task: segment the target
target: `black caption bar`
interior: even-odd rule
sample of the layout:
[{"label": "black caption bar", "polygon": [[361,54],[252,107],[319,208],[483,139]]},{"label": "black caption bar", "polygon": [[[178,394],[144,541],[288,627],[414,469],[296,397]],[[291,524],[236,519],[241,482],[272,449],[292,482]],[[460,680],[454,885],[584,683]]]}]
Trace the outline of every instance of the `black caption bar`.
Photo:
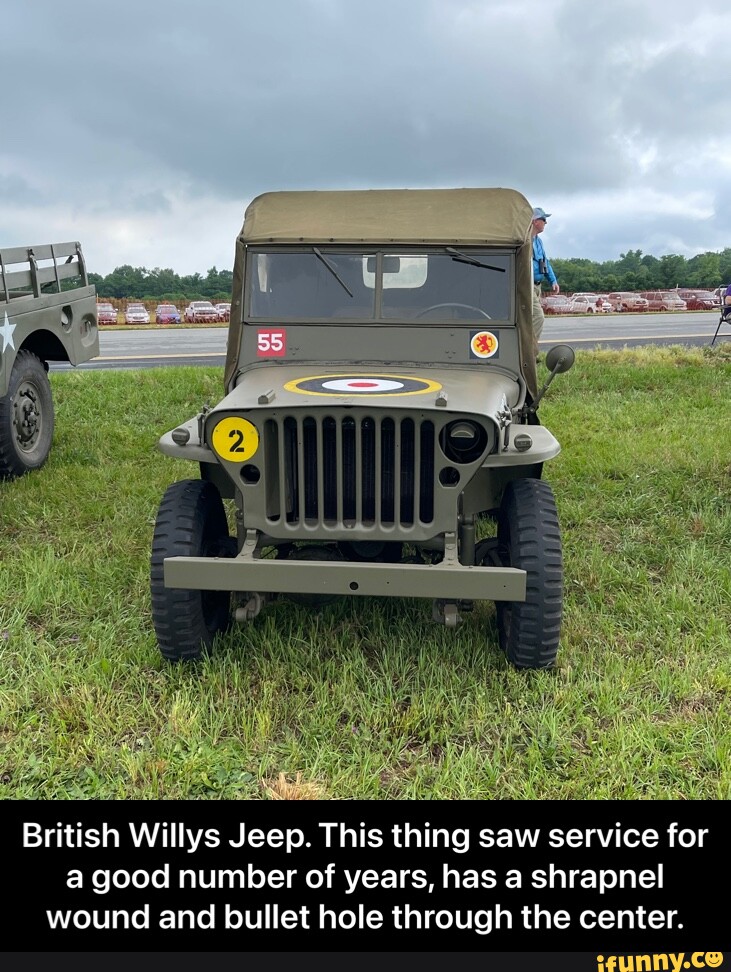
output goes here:
[{"label": "black caption bar", "polygon": [[[389,803],[290,801],[234,802],[2,803],[5,872],[9,890],[0,920],[4,947],[58,950],[329,950],[570,951],[595,953],[587,972],[690,972],[721,967],[728,926],[726,896],[717,892],[729,847],[725,804],[674,802],[401,802]],[[618,954],[649,955],[645,964],[619,966]]]}]

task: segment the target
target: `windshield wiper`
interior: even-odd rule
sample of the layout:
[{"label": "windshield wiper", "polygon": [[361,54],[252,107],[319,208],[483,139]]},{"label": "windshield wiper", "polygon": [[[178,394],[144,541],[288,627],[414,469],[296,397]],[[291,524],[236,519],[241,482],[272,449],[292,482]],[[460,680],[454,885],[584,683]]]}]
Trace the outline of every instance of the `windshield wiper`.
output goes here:
[{"label": "windshield wiper", "polygon": [[313,246],[312,249],[315,254],[318,258],[327,268],[333,275],[345,290],[351,298],[353,298],[353,294],[340,276],[337,271],[317,247]]},{"label": "windshield wiper", "polygon": [[472,257],[471,257],[452,247],[447,246],[445,248],[448,253],[453,254],[452,259],[458,262],[463,262],[474,266],[478,266],[498,272],[506,272],[504,268],[498,267],[481,262]]}]

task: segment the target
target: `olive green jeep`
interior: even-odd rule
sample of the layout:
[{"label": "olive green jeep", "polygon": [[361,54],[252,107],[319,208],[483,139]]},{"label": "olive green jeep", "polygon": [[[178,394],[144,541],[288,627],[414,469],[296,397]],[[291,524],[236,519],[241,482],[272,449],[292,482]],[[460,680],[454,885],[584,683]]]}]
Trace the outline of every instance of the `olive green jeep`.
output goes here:
[{"label": "olive green jeep", "polygon": [[65,361],[77,366],[99,355],[99,342],[95,286],[89,283],[82,249],[78,241],[0,249],[0,422],[0,479],[14,479],[43,466],[50,452],[54,430],[54,408],[51,385],[48,377],[49,361]]},{"label": "olive green jeep", "polygon": [[281,595],[318,605],[343,595],[429,598],[434,619],[454,628],[478,599],[496,601],[499,643],[515,667],[548,668],[556,659],[562,612],[562,545],[554,495],[542,476],[543,464],[560,452],[559,442],[538,420],[536,408],[550,380],[573,365],[573,349],[562,344],[547,353],[548,380],[539,392],[532,325],[531,206],[519,192],[505,189],[272,192],[252,200],[237,240],[223,399],[161,437],[159,447],[166,455],[198,462],[201,477],[173,483],[162,498],[154,530],[151,563],[152,616],[160,650],[171,661],[197,658],[231,622],[252,620],[271,598]]}]

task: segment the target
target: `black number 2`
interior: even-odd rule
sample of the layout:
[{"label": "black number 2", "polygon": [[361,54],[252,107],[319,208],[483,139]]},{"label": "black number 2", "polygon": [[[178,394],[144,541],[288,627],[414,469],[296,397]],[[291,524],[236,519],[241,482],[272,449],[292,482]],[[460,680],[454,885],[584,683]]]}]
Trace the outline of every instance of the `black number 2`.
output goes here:
[{"label": "black number 2", "polygon": [[244,436],[242,431],[238,429],[232,429],[229,433],[229,438],[233,438],[236,437],[236,442],[231,446],[229,451],[232,453],[244,452],[245,448],[243,445]]}]

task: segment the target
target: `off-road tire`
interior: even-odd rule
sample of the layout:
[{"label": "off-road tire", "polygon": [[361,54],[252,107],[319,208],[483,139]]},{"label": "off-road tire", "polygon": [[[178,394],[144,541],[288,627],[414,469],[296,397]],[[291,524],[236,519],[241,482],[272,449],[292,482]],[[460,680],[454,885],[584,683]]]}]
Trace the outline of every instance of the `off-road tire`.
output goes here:
[{"label": "off-road tire", "polygon": [[176,556],[230,556],[232,551],[224,507],[219,492],[211,483],[201,480],[184,480],[171,485],[166,491],[160,505],[153,533],[150,576],[151,586],[152,619],[160,650],[164,658],[172,662],[198,659],[210,650],[217,634],[225,632],[230,624],[231,593],[227,592],[167,588],[164,584],[163,565],[164,558]]},{"label": "off-road tire", "polygon": [[525,570],[527,574],[526,602],[497,601],[496,605],[499,642],[509,661],[517,668],[539,669],[553,667],[559,643],[563,600],[563,572],[561,536],[555,500],[550,486],[542,480],[527,478],[512,481],[506,488],[498,517],[498,556],[503,565]]},{"label": "off-road tire", "polygon": [[47,458],[51,448],[54,426],[54,408],[50,382],[43,362],[34,354],[25,349],[17,354],[11,372],[7,394],[0,399],[0,479],[13,479],[42,466]]}]

